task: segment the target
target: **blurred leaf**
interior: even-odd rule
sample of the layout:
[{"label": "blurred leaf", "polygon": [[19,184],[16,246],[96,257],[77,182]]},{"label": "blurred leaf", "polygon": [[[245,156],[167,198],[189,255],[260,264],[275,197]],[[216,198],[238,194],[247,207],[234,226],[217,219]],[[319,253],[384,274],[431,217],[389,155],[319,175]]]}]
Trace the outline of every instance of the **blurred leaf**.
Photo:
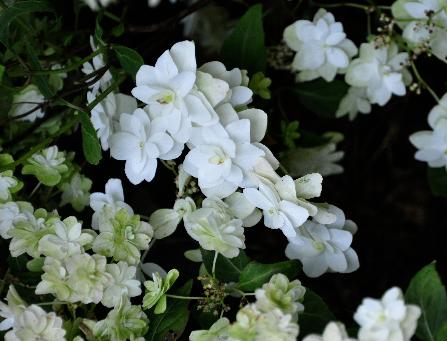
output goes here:
[{"label": "blurred leaf", "polygon": [[119,61],[124,70],[128,74],[135,80],[136,74],[140,67],[144,64],[144,60],[138,52],[132,49],[122,46],[114,46],[114,50]]},{"label": "blurred leaf", "polygon": [[[149,333],[145,336],[146,340],[155,341],[164,341],[168,339],[167,336],[169,333],[174,332],[177,339],[183,332],[188,321],[190,312],[188,308],[189,300],[176,299],[167,297],[167,308],[165,312],[157,315],[152,313],[150,317]],[[174,292],[174,294],[182,296],[189,296],[192,289],[193,280],[189,280],[185,285]]]},{"label": "blurred leaf", "polygon": [[447,172],[445,168],[444,167],[436,168],[428,167],[427,170],[427,175],[430,188],[433,195],[443,197],[447,197]]},{"label": "blurred leaf", "polygon": [[116,37],[119,37],[123,35],[125,31],[124,25],[125,24],[121,23],[120,24],[114,27],[111,31],[112,35]]},{"label": "blurred leaf", "polygon": [[40,257],[31,260],[27,262],[26,267],[29,271],[34,272],[41,272],[43,267],[45,258],[44,257]]},{"label": "blurred leaf", "polygon": [[343,81],[339,80],[335,80],[331,82],[327,82],[321,79],[315,80],[316,81],[299,83],[292,91],[297,94],[300,101],[308,110],[326,118],[334,118],[340,102],[342,98],[346,95],[349,86]]},{"label": "blurred leaf", "polygon": [[410,303],[415,304],[421,308],[422,314],[418,321],[418,326],[415,334],[422,340],[433,340],[441,328],[447,321],[447,294],[435,267],[434,262],[423,268],[413,277],[405,294],[406,303]]},{"label": "blurred leaf", "polygon": [[[216,278],[224,282],[238,282],[242,271],[249,262],[250,261],[243,250],[241,250],[238,256],[230,259],[226,258],[219,254],[216,263]],[[215,253],[214,252],[201,249],[204,264],[207,270],[210,275],[212,272],[212,266],[214,258]]]},{"label": "blurred leaf", "polygon": [[305,308],[303,312],[299,314],[300,334],[307,335],[313,333],[321,334],[321,332],[330,321],[334,321],[337,319],[335,317],[321,297],[311,290],[306,288],[306,293],[304,297],[303,304]]},{"label": "blurred leaf", "polygon": [[0,42],[8,47],[9,29],[10,24],[19,16],[23,14],[34,12],[49,12],[54,11],[48,2],[49,1],[37,0],[30,0],[26,1],[15,2],[10,6],[0,12]]},{"label": "blurred leaf", "polygon": [[[47,76],[43,75],[33,75],[34,82],[37,86],[45,98],[49,99],[55,95],[55,91],[50,87]],[[38,55],[30,43],[26,45],[27,53],[31,67],[35,70],[43,70],[37,56]]]},{"label": "blurred leaf", "polygon": [[289,260],[291,261],[287,261],[269,264],[265,264],[259,263],[254,261],[249,263],[243,270],[240,276],[238,287],[241,291],[252,292],[258,288],[259,288],[265,283],[269,281],[273,274],[281,273],[292,279],[296,278],[300,269],[300,266],[298,262],[294,260]]},{"label": "blurred leaf", "polygon": [[96,19],[95,30],[95,37],[96,41],[104,45],[104,42],[102,38],[103,36],[103,32],[104,32],[100,24],[101,18],[102,20],[102,14],[98,15]]},{"label": "blurred leaf", "polygon": [[281,121],[281,131],[284,145],[288,147],[290,149],[292,149],[296,147],[295,142],[295,140],[299,138],[300,134],[298,130],[299,128],[299,122],[295,120],[291,122]]},{"label": "blurred leaf", "polygon": [[447,320],[439,329],[436,335],[435,340],[438,341],[443,341],[447,340]]},{"label": "blurred leaf", "polygon": [[91,164],[95,165],[99,164],[100,159],[101,161],[102,155],[101,146],[98,140],[96,132],[91,122],[87,113],[83,112],[79,112],[80,117],[82,125],[82,141],[83,151],[87,161]]},{"label": "blurred leaf", "polygon": [[258,4],[253,6],[240,18],[233,31],[230,35],[224,42],[221,54],[222,60],[228,69],[235,67],[248,70],[251,75],[259,71],[264,71],[266,66],[267,51],[265,46],[265,42],[262,18],[262,5]]},{"label": "blurred leaf", "polygon": [[0,65],[0,82],[2,81],[5,69],[6,68],[2,65]]}]

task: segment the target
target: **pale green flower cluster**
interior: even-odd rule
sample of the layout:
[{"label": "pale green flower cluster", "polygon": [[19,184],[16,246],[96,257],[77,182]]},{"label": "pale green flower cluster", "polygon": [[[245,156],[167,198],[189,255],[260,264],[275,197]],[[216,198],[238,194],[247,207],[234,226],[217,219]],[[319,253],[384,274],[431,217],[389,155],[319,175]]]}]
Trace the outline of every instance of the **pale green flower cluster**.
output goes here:
[{"label": "pale green flower cluster", "polygon": [[54,145],[32,155],[27,161],[22,170],[22,174],[32,174],[43,184],[47,186],[53,186],[58,184],[62,178],[62,174],[67,172],[69,170],[67,164],[65,163],[66,159],[66,153],[59,151],[57,146]]},{"label": "pale green flower cluster", "polygon": [[68,182],[63,182],[60,186],[61,191],[62,189],[61,204],[59,205],[63,206],[69,203],[78,212],[82,211],[85,207],[89,205],[90,195],[90,190],[92,186],[92,181],[85,176],[79,173],[75,173]]},{"label": "pale green flower cluster", "polygon": [[143,299],[143,308],[149,309],[155,306],[154,312],[157,314],[163,313],[166,309],[166,303],[167,299],[165,294],[172,286],[177,279],[179,275],[178,270],[172,268],[167,274],[165,278],[162,278],[159,273],[153,273],[152,278],[153,276],[153,281],[146,281],[144,284],[146,291],[145,295]]},{"label": "pale green flower cluster", "polygon": [[19,190],[20,190],[23,185],[17,178],[13,176],[13,172],[10,170],[6,170],[8,171],[1,172],[0,175],[0,202],[6,202],[11,200],[11,195]]}]

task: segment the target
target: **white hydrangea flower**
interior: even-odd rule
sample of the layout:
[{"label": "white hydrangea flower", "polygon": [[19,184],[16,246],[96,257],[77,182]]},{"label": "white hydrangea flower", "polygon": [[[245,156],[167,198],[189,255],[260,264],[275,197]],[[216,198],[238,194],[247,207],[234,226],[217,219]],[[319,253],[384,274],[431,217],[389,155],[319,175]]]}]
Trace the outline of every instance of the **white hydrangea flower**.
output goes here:
[{"label": "white hydrangea flower", "polygon": [[444,2],[439,0],[398,0],[393,3],[392,11],[397,23],[403,30],[403,37],[409,43],[410,48],[419,49],[427,49],[434,55],[441,60],[447,62],[447,45],[445,42],[447,38],[447,14]]},{"label": "white hydrangea flower", "polygon": [[227,318],[221,318],[215,322],[208,330],[200,330],[192,331],[189,337],[189,341],[229,341],[228,330],[230,323]]},{"label": "white hydrangea flower", "polygon": [[190,197],[183,198],[177,199],[174,205],[173,209],[159,209],[152,213],[150,217],[149,222],[154,230],[154,239],[161,239],[165,238],[174,233],[177,227],[185,215],[195,210],[196,206],[194,202]]},{"label": "white hydrangea flower", "polygon": [[110,257],[117,261],[121,260],[134,265],[139,263],[141,255],[139,251],[148,249],[151,240],[153,236],[153,231],[151,225],[146,222],[141,221],[139,216],[130,214],[126,209],[121,209],[113,216],[106,214],[99,222],[99,234],[95,239],[92,246],[94,252]]},{"label": "white hydrangea flower", "polygon": [[261,288],[256,289],[255,293],[256,299],[256,305],[259,310],[263,312],[267,312],[276,308],[281,310],[285,314],[289,314],[293,316],[296,321],[298,317],[298,313],[304,311],[304,306],[299,302],[303,300],[306,290],[298,279],[290,282],[286,275],[280,274],[275,274],[270,278],[269,282],[264,284]]},{"label": "white hydrangea flower", "polygon": [[105,8],[106,7],[112,3],[116,2],[116,0],[84,0],[85,3],[89,6],[92,11],[99,11],[101,7]]},{"label": "white hydrangea flower", "polygon": [[25,310],[26,304],[21,298],[17,292],[13,285],[10,285],[6,298],[7,304],[1,301],[0,302],[0,316],[5,319],[0,323],[0,331],[5,331],[11,329],[15,325],[15,321],[20,314]]},{"label": "white hydrangea flower", "polygon": [[132,297],[138,296],[142,293],[141,284],[136,278],[136,266],[130,266],[126,263],[121,261],[116,264],[106,264],[106,271],[112,276],[112,282],[108,284],[104,292],[101,302],[104,306],[111,308],[117,306],[121,301],[125,297],[131,298]]},{"label": "white hydrangea flower", "polygon": [[85,253],[81,254],[75,254],[67,257],[62,261],[47,256],[43,267],[44,273],[42,276],[42,280],[38,285],[36,289],[36,294],[54,294],[58,299],[72,302],[81,302],[85,304],[93,303],[98,304],[101,300],[105,289],[112,281],[112,275],[106,271],[106,258],[101,255],[95,254],[91,256],[88,254]]},{"label": "white hydrangea flower", "polygon": [[341,23],[337,22],[332,14],[323,9],[319,9],[312,22],[307,20],[299,20],[286,28],[284,32],[284,39],[287,45],[293,50],[297,52],[292,64],[292,69],[299,71],[298,78],[299,81],[308,81],[321,77],[328,81],[332,81],[335,77],[337,73],[343,73],[348,66],[351,58],[357,54],[357,49],[351,40],[347,39]]},{"label": "white hydrangea flower", "polygon": [[170,136],[165,132],[165,126],[161,124],[157,124],[157,121],[152,121],[147,113],[141,109],[137,109],[131,114],[124,113],[120,115],[120,126],[117,131],[110,137],[109,142],[111,154],[114,159],[126,161],[125,168],[125,173],[130,182],[134,184],[138,184],[145,180],[149,182],[154,178],[156,171],[158,158],[167,160],[175,158],[179,156],[182,151],[174,148],[174,142]]},{"label": "white hydrangea flower", "polygon": [[309,335],[304,338],[303,341],[355,341],[357,340],[349,337],[343,324],[339,322],[329,322],[326,326],[321,336],[314,334]]},{"label": "white hydrangea flower", "polygon": [[245,243],[244,230],[242,226],[242,220],[233,218],[228,215],[224,215],[220,214],[211,208],[204,207],[189,214],[184,217],[185,229],[191,237],[200,243],[201,247],[207,250],[215,251],[228,258],[236,257],[239,253],[239,250],[245,248]]},{"label": "white hydrangea flower", "polygon": [[447,153],[446,155],[447,147],[447,94],[442,97],[442,98],[439,104],[434,107],[430,112],[428,116],[428,122],[432,130],[419,131],[410,135],[410,141],[418,150],[415,155],[416,160],[427,162],[430,167],[447,167]]},{"label": "white hydrangea flower", "polygon": [[[133,113],[137,108],[137,103],[135,98],[124,94],[112,92],[101,102],[96,105],[91,111],[91,121],[97,133],[97,135],[100,140],[102,148],[105,152],[109,149],[109,145],[108,141],[110,136],[115,132],[117,127],[119,124],[119,118],[121,113]],[[87,92],[87,99],[89,104],[93,102],[96,98],[96,95],[92,92]]]},{"label": "white hydrangea flower", "polygon": [[14,202],[0,203],[0,236],[5,239],[10,239],[9,230],[13,228],[17,222],[23,220],[27,220],[28,216],[23,212],[28,212],[32,214],[33,208],[31,204],[27,202],[17,201],[19,202]]},{"label": "white hydrangea flower", "polygon": [[392,43],[388,46],[377,47],[373,41],[369,43],[363,43],[360,48],[359,57],[352,61],[347,71],[345,78],[346,82],[352,86],[366,88],[367,96],[370,102],[382,106],[388,102],[393,94],[400,96],[406,95],[405,81],[404,76],[409,77],[408,71],[404,68],[407,66],[409,57],[407,52],[399,52],[396,44]]},{"label": "white hydrangea flower", "polygon": [[355,87],[351,86],[348,90],[347,94],[343,97],[336,112],[336,117],[339,118],[347,115],[351,121],[355,119],[358,113],[367,114],[371,113],[371,104],[368,99],[367,94],[366,87]]},{"label": "white hydrangea flower", "polygon": [[75,210],[79,212],[83,210],[89,204],[90,198],[90,191],[92,184],[91,180],[85,176],[79,173],[75,173],[68,182],[64,182],[60,187],[62,191],[61,200],[61,207],[69,203],[70,203]]},{"label": "white hydrangea flower", "polygon": [[236,316],[236,321],[229,328],[230,339],[243,340],[258,340],[291,341],[297,340],[299,329],[298,325],[293,320],[291,314],[284,314],[280,309],[274,309],[265,313],[260,312],[254,304],[249,304],[239,310]]},{"label": "white hydrangea flower", "polygon": [[10,331],[5,334],[5,341],[41,340],[44,341],[66,341],[65,336],[66,332],[63,328],[63,320],[53,312],[48,313],[40,307],[36,305],[31,305],[25,309],[22,313],[18,315],[15,321],[13,330]]},{"label": "white hydrangea flower", "polygon": [[[277,181],[274,185],[267,182],[259,184],[259,189],[251,188],[244,189],[243,193],[251,203],[263,211],[265,226],[274,229],[281,229],[285,236],[290,237],[296,236],[296,232],[295,228],[300,226],[311,216],[317,214],[317,207],[303,199],[298,198],[298,193],[306,192],[308,191],[301,187],[305,184],[298,179],[295,183],[290,176],[285,176]],[[316,191],[309,188],[309,193],[312,197],[319,196],[321,189],[321,180],[319,185]],[[311,188],[315,187],[312,183]]]},{"label": "white hydrangea flower", "polygon": [[0,172],[0,202],[5,201],[7,201],[11,199],[11,190],[19,184],[18,180],[13,176],[11,171]]},{"label": "white hydrangea flower", "polygon": [[41,107],[31,113],[32,110],[36,108],[37,105],[42,104],[45,100],[45,98],[36,85],[31,84],[24,88],[19,93],[14,96],[10,111],[8,115],[11,117],[16,117],[16,120],[26,121],[33,122],[38,118],[42,118],[45,114]]},{"label": "white hydrangea flower", "polygon": [[361,326],[358,334],[359,340],[381,341],[392,340],[396,340],[409,341],[415,332],[417,325],[417,321],[421,314],[421,310],[418,306],[405,304],[402,292],[399,288],[393,287],[386,292],[381,299],[365,298],[362,303],[358,308],[354,315],[354,319]]},{"label": "white hydrangea flower", "polygon": [[285,153],[281,159],[284,165],[289,172],[290,175],[295,176],[301,176],[310,173],[318,173],[324,176],[333,175],[342,173],[345,169],[337,163],[344,158],[344,151],[337,151],[337,146],[335,142],[330,142],[323,145],[314,147],[298,147],[290,151]]},{"label": "white hydrangea flower", "polygon": [[257,146],[251,142],[250,127],[250,120],[246,119],[242,119],[231,122],[224,127],[220,124],[209,127],[195,129],[191,140],[192,148],[185,158],[183,165],[185,171],[198,179],[199,186],[202,192],[207,196],[215,196],[221,198],[226,197],[235,192],[238,187],[243,185],[244,179],[248,180],[248,173],[252,170],[258,158],[264,156],[265,152]]},{"label": "white hydrangea flower", "polygon": [[46,234],[39,242],[39,252],[46,256],[56,258],[62,260],[66,257],[74,254],[78,254],[84,251],[84,246],[93,242],[94,236],[86,230],[82,230],[82,225],[73,215],[61,221],[60,219],[53,219],[48,222],[54,230],[54,234]]},{"label": "white hydrangea flower", "polygon": [[252,101],[253,91],[248,87],[249,79],[246,70],[240,70],[238,67],[231,70],[227,70],[224,64],[217,61],[213,61],[205,64],[200,67],[199,70],[208,74],[227,83],[229,88],[225,95],[225,99],[223,103],[230,103],[234,108],[248,105]]},{"label": "white hydrangea flower", "polygon": [[[98,54],[92,59],[91,63],[87,62],[83,64],[82,72],[87,75],[89,75],[98,70],[105,67],[104,57],[102,54]],[[89,86],[93,95],[97,95],[100,89],[103,90],[107,89],[110,86],[113,79],[111,72],[107,70],[98,81],[93,84]],[[90,44],[92,51],[96,51],[98,48],[94,41],[94,37],[90,35]],[[106,5],[114,0],[99,0],[102,4],[104,2]],[[98,0],[86,0],[92,3],[97,3]]]},{"label": "white hydrangea flower", "polygon": [[310,277],[318,277],[327,271],[345,273],[349,273],[357,270],[359,266],[359,262],[357,254],[350,246],[352,242],[353,236],[357,229],[357,227],[354,222],[345,219],[344,213],[337,207],[329,205],[329,212],[336,216],[336,221],[326,225],[320,224],[315,221],[308,221],[296,229],[296,237],[289,237],[289,243],[286,249],[286,256],[291,259],[299,259],[303,264],[303,270],[306,275]]},{"label": "white hydrangea flower", "polygon": [[94,213],[92,217],[92,227],[98,230],[99,226],[99,219],[106,214],[111,214],[112,218],[119,209],[124,208],[130,213],[128,214],[133,214],[133,210],[129,205],[125,203],[124,199],[124,195],[121,180],[113,178],[108,180],[105,186],[105,193],[95,192],[90,195],[90,207],[93,209]]}]

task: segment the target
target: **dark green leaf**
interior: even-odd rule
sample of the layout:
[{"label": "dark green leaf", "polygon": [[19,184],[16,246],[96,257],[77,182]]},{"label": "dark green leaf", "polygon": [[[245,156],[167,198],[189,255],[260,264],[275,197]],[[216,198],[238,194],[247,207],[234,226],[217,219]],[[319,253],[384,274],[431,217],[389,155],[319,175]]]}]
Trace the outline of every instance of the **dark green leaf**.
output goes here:
[{"label": "dark green leaf", "polygon": [[239,289],[247,292],[251,292],[259,288],[265,283],[269,281],[272,275],[279,273],[281,273],[292,279],[296,278],[300,269],[300,266],[298,262],[294,260],[276,263],[268,264],[264,264],[253,261],[248,264],[243,270],[240,276],[238,287]]},{"label": "dark green leaf", "polygon": [[436,335],[435,340],[438,341],[443,341],[447,340],[447,320],[439,329]]},{"label": "dark green leaf", "polygon": [[135,79],[136,74],[139,69],[144,63],[143,59],[138,52],[132,49],[122,46],[114,46],[114,50],[119,61],[125,72],[131,76]]},{"label": "dark green leaf", "polygon": [[306,293],[304,297],[303,304],[305,308],[303,312],[299,314],[300,334],[307,335],[312,333],[316,333],[321,334],[328,322],[337,320],[333,314],[325,303],[321,297],[314,292],[309,289],[306,289]]},{"label": "dark green leaf", "polygon": [[102,15],[98,15],[96,19],[95,32],[95,37],[97,42],[104,44],[104,43],[102,39],[103,35],[103,30],[100,24],[101,18],[102,20]]},{"label": "dark green leaf", "polygon": [[447,320],[447,297],[444,285],[442,283],[435,267],[435,263],[434,262],[426,266],[415,275],[411,281],[405,295],[406,302],[418,305],[422,309],[422,314],[418,321],[418,326],[415,334],[422,340],[435,340],[435,337],[443,325]]},{"label": "dark green leaf", "polygon": [[50,5],[47,1],[39,0],[29,0],[25,1],[16,2],[12,5],[4,10],[0,11],[0,42],[7,46],[8,46],[8,42],[9,28],[10,24],[19,16],[23,14],[34,12],[49,12],[54,11]]},{"label": "dark green leaf", "polygon": [[91,164],[96,165],[98,164],[102,157],[101,148],[100,144],[98,140],[96,132],[86,112],[79,112],[80,117],[82,125],[82,139],[83,151],[87,161]]},{"label": "dark green leaf", "polygon": [[5,69],[6,68],[2,65],[0,65],[0,82],[2,81]]},{"label": "dark green leaf", "polygon": [[262,5],[258,4],[253,6],[242,16],[229,37],[225,41],[221,53],[222,59],[227,68],[231,68],[236,67],[248,70],[251,75],[259,71],[265,71],[267,54],[265,44],[262,16]]},{"label": "dark green leaf", "polygon": [[349,86],[344,82],[340,80],[335,80],[332,82],[327,82],[321,79],[310,82],[299,83],[293,90],[297,95],[301,103],[309,110],[323,117],[330,118],[334,118],[340,102],[342,98],[346,95]]},{"label": "dark green leaf", "polygon": [[[55,91],[50,87],[47,76],[43,75],[34,75],[33,78],[34,82],[37,86],[43,95],[48,99],[55,95]],[[41,65],[37,57],[37,54],[31,43],[26,45],[27,53],[31,67],[35,70],[42,70]]]},{"label": "dark green leaf", "polygon": [[[176,299],[172,298],[167,298],[167,308],[164,313],[157,315],[153,313],[149,316],[150,321],[149,332],[146,336],[146,340],[155,341],[165,341],[167,336],[170,332],[174,332],[177,338],[183,333],[189,318],[189,310],[188,308],[189,300]],[[192,280],[190,280],[182,287],[174,292],[176,295],[187,296],[190,294],[192,287]]]},{"label": "dark green leaf", "polygon": [[428,167],[427,170],[427,176],[430,188],[433,195],[443,197],[447,197],[447,172],[445,168],[443,167],[438,168],[434,168]]},{"label": "dark green leaf", "polygon": [[[224,282],[235,282],[239,281],[239,277],[241,273],[245,266],[249,263],[249,259],[243,250],[241,250],[238,256],[230,259],[226,258],[221,255],[218,256],[216,264],[216,278]],[[204,264],[208,272],[211,274],[212,270],[212,266],[214,258],[214,252],[201,249]]]}]

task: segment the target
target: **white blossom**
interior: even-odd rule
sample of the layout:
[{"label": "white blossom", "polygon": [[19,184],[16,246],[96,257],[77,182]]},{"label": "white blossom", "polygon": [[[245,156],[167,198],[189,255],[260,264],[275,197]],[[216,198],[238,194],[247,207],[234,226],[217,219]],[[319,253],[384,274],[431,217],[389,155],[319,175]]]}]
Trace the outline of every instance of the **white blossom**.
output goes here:
[{"label": "white blossom", "polygon": [[357,341],[354,339],[349,337],[343,324],[339,322],[329,322],[326,326],[321,336],[314,334],[309,335],[304,338],[303,341]]},{"label": "white blossom", "polygon": [[366,87],[355,87],[351,86],[348,90],[347,94],[343,97],[336,112],[336,118],[342,117],[347,115],[351,121],[355,119],[358,113],[365,114],[369,114],[371,111],[371,104],[368,99],[367,94]]},{"label": "white blossom", "polygon": [[34,110],[37,106],[43,104],[45,100],[45,98],[36,85],[31,84],[24,88],[19,93],[14,96],[9,115],[17,120],[24,121],[34,122],[38,118],[42,118],[45,114],[41,107]]},{"label": "white blossom", "polygon": [[332,81],[335,77],[337,73],[343,73],[348,66],[351,58],[357,53],[357,49],[351,40],[347,39],[341,23],[337,22],[332,14],[323,9],[319,9],[315,15],[312,22],[307,20],[299,20],[286,28],[284,32],[284,39],[287,45],[292,49],[297,52],[292,63],[292,69],[299,71],[298,80],[303,81],[308,81],[320,77],[324,78],[327,81]]},{"label": "white blossom", "polygon": [[92,185],[92,181],[90,179],[79,173],[75,173],[68,182],[64,182],[60,187],[62,191],[61,200],[61,207],[69,203],[70,203],[75,210],[80,212],[89,204],[90,198],[90,190]]},{"label": "white blossom", "polygon": [[1,301],[0,302],[0,315],[4,320],[0,324],[0,331],[5,331],[11,329],[15,324],[17,317],[23,312],[26,307],[26,304],[19,295],[13,285],[10,285],[6,298],[7,304]]},{"label": "white blossom", "polygon": [[116,0],[84,0],[85,3],[89,6],[92,11],[99,11],[101,7],[106,7],[112,3],[116,2]]},{"label": "white blossom", "polygon": [[65,341],[65,336],[66,332],[63,328],[63,320],[53,312],[48,313],[40,307],[36,305],[31,305],[18,315],[15,320],[13,329],[5,334],[5,341],[41,340],[42,341]]},{"label": "white blossom", "polygon": [[447,153],[446,155],[447,147],[447,95],[444,95],[439,104],[434,107],[430,112],[428,116],[428,122],[432,130],[419,131],[410,135],[410,141],[418,150],[415,155],[416,160],[427,162],[430,167],[447,167]]},{"label": "white blossom", "polygon": [[6,201],[11,199],[11,190],[19,184],[18,180],[13,176],[11,171],[7,171],[5,172],[1,172],[0,175],[0,202],[2,201]]},{"label": "white blossom", "polygon": [[165,132],[165,127],[161,124],[157,124],[157,121],[152,121],[144,110],[140,109],[136,109],[132,114],[123,113],[120,117],[120,126],[117,131],[110,137],[109,142],[111,154],[114,159],[126,161],[125,168],[125,173],[130,182],[134,184],[140,184],[143,180],[150,181],[154,178],[156,171],[158,158],[167,160],[175,158],[179,156],[182,151],[174,149],[174,142],[170,136]]},{"label": "white blossom", "polygon": [[306,275],[310,277],[318,277],[328,271],[346,273],[352,272],[358,269],[359,265],[358,257],[356,253],[350,246],[352,242],[353,234],[357,229],[356,224],[349,220],[346,220],[343,212],[335,206],[330,205],[329,210],[336,218],[335,222],[325,225],[316,222],[315,217],[313,221],[307,221],[303,225],[296,229],[296,237],[289,237],[289,243],[286,249],[286,256],[291,259],[299,259],[303,264],[303,270]]},{"label": "white blossom", "polygon": [[27,220],[28,216],[23,212],[33,212],[33,208],[31,204],[27,202],[17,201],[19,202],[14,202],[0,203],[0,236],[5,239],[10,239],[9,230],[13,228],[17,222],[23,220]]},{"label": "white blossom", "polygon": [[410,76],[405,69],[408,63],[408,53],[404,52],[399,52],[396,44],[392,43],[388,46],[376,46],[374,41],[370,43],[363,43],[360,48],[359,57],[352,61],[348,68],[345,78],[347,83],[352,86],[366,88],[367,96],[370,102],[382,106],[388,102],[393,94],[401,96],[406,95],[405,81],[404,77]]},{"label": "white blossom", "polygon": [[93,209],[94,213],[92,217],[92,227],[98,230],[99,224],[99,218],[105,214],[111,213],[112,218],[119,209],[124,208],[131,214],[133,214],[133,210],[129,205],[125,203],[124,199],[124,195],[121,180],[112,178],[108,180],[105,186],[105,193],[95,192],[90,195],[90,207]]},{"label": "white blossom", "polygon": [[[91,119],[93,126],[97,132],[98,138],[100,139],[102,148],[105,151],[109,149],[108,139],[116,130],[119,124],[119,118],[121,113],[133,113],[137,108],[137,101],[132,97],[124,94],[112,92],[102,101],[95,106],[91,111]],[[87,92],[87,99],[89,104],[93,102],[96,98],[96,95],[92,92]]]},{"label": "white blossom", "polygon": [[415,332],[417,325],[417,321],[421,314],[421,310],[418,306],[405,304],[402,292],[399,288],[393,287],[386,292],[381,299],[365,298],[362,303],[358,308],[354,315],[354,319],[361,326],[358,334],[359,340],[378,341],[396,340],[409,341]]},{"label": "white blossom", "polygon": [[111,275],[112,279],[111,283],[108,284],[104,292],[101,302],[104,306],[111,308],[117,306],[121,301],[125,297],[131,298],[132,297],[138,296],[142,293],[141,288],[141,283],[136,278],[136,266],[130,266],[126,263],[121,261],[116,264],[106,264],[106,271]]}]

